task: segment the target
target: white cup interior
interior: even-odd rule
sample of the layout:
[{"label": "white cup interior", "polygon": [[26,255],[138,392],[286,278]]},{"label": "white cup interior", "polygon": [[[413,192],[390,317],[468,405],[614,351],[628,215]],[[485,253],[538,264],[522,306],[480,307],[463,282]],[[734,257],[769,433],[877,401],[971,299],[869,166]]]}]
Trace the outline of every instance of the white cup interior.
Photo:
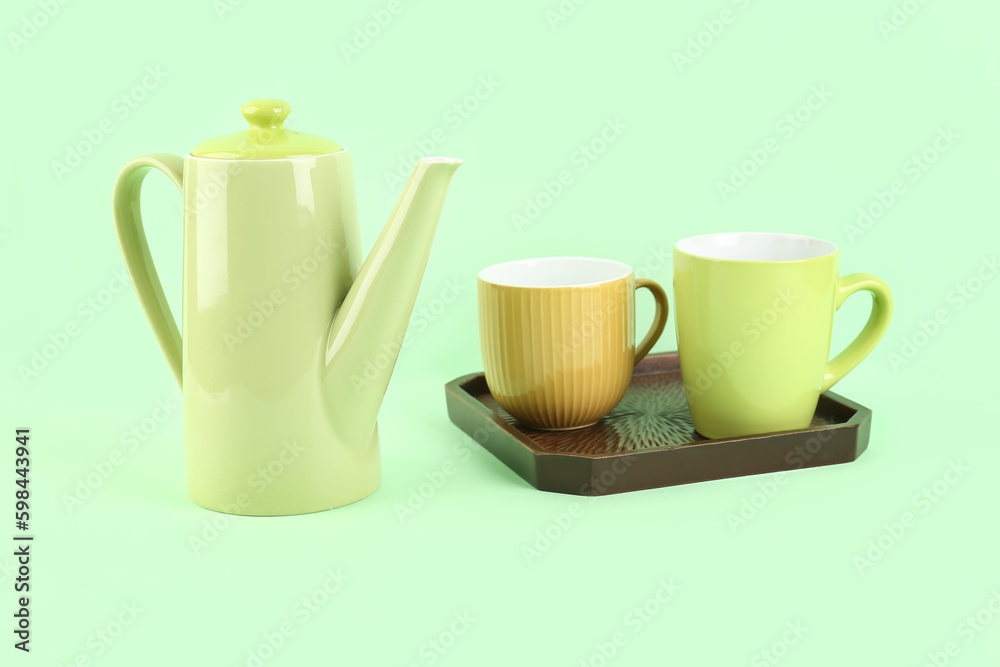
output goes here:
[{"label": "white cup interior", "polygon": [[481,280],[498,285],[516,287],[566,287],[595,285],[627,277],[633,272],[629,265],[616,261],[593,258],[577,257],[549,257],[551,258],[523,259],[494,265],[481,270],[478,275]]},{"label": "white cup interior", "polygon": [[813,237],[775,233],[732,232],[701,235],[687,238],[677,242],[675,247],[682,252],[710,259],[744,261],[798,261],[828,255],[836,252],[837,247],[834,243]]}]

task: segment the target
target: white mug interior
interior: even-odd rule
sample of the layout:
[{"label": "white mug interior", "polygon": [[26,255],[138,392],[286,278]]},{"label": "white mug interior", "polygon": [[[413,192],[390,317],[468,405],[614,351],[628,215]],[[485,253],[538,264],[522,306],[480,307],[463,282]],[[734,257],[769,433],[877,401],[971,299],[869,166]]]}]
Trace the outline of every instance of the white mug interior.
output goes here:
[{"label": "white mug interior", "polygon": [[632,268],[628,265],[617,261],[583,257],[550,257],[517,260],[494,265],[481,270],[478,275],[479,279],[485,282],[501,286],[551,288],[592,286],[625,278],[632,273]]},{"label": "white mug interior", "polygon": [[838,251],[835,243],[812,237],[777,233],[739,232],[705,234],[691,237],[678,241],[674,246],[680,251],[690,255],[717,260],[746,261],[799,261],[828,255]]}]

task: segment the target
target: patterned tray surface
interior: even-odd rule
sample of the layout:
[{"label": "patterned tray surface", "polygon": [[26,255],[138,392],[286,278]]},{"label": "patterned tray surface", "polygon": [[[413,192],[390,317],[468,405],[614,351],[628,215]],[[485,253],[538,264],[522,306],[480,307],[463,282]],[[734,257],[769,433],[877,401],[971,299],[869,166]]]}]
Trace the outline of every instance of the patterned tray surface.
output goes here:
[{"label": "patterned tray surface", "polygon": [[821,394],[811,428],[738,438],[713,440],[702,438],[694,430],[684,394],[677,352],[648,355],[636,368],[627,395],[610,414],[593,426],[569,431],[545,431],[528,428],[501,409],[491,395],[483,373],[471,374],[452,380],[445,388],[450,420],[527,482],[539,490],[587,496],[612,494],[742,476],[852,462],[867,448],[872,410],[831,392]]},{"label": "patterned tray surface", "polygon": [[[580,429],[561,431],[549,431],[533,429],[522,424],[501,408],[482,382],[482,392],[475,392],[477,399],[527,436],[537,446],[547,451],[594,455],[654,449],[666,449],[706,440],[695,431],[687,404],[680,371],[676,364],[676,356],[656,355],[645,359],[638,369],[624,398],[611,412],[595,425]],[[834,422],[834,418],[819,411],[813,420],[812,426],[823,426]]]}]

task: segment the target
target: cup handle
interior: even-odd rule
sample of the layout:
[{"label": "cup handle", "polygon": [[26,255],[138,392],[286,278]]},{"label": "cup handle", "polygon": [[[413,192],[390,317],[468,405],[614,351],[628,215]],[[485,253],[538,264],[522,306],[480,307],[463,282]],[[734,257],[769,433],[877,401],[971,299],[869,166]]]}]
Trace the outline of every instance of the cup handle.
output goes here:
[{"label": "cup handle", "polygon": [[183,158],[170,154],[150,154],[132,160],[122,169],[115,183],[113,195],[113,213],[118,240],[127,269],[143,309],[176,380],[182,387],[182,343],[181,336],[164,293],[148,246],[140,212],[140,191],[143,180],[151,169],[157,169],[165,173],[182,193],[183,171]]},{"label": "cup handle", "polygon": [[635,289],[646,288],[650,290],[656,302],[656,308],[653,323],[649,331],[640,344],[636,348],[634,364],[638,364],[648,353],[661,335],[664,329],[668,316],[669,309],[667,296],[663,288],[654,281],[646,279],[635,279]]},{"label": "cup handle", "polygon": [[893,308],[892,295],[887,285],[877,277],[866,273],[854,273],[839,278],[836,306],[837,311],[850,295],[862,290],[872,292],[873,302],[870,315],[863,329],[853,341],[839,354],[828,362],[822,384],[821,392],[827,391],[870,354],[882,337],[889,326]]}]

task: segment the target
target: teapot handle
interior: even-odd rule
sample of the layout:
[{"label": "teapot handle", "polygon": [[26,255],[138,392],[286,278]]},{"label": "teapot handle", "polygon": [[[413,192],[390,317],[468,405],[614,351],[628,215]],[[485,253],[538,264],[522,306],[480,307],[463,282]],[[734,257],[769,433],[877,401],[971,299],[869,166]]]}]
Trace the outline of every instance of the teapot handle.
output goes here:
[{"label": "teapot handle", "polygon": [[182,343],[181,336],[154,266],[143,227],[140,209],[140,194],[142,182],[150,169],[155,168],[165,173],[183,194],[183,158],[172,154],[160,153],[141,156],[130,161],[123,167],[114,185],[113,200],[113,213],[118,241],[130,277],[148,321],[178,383],[182,388]]}]

